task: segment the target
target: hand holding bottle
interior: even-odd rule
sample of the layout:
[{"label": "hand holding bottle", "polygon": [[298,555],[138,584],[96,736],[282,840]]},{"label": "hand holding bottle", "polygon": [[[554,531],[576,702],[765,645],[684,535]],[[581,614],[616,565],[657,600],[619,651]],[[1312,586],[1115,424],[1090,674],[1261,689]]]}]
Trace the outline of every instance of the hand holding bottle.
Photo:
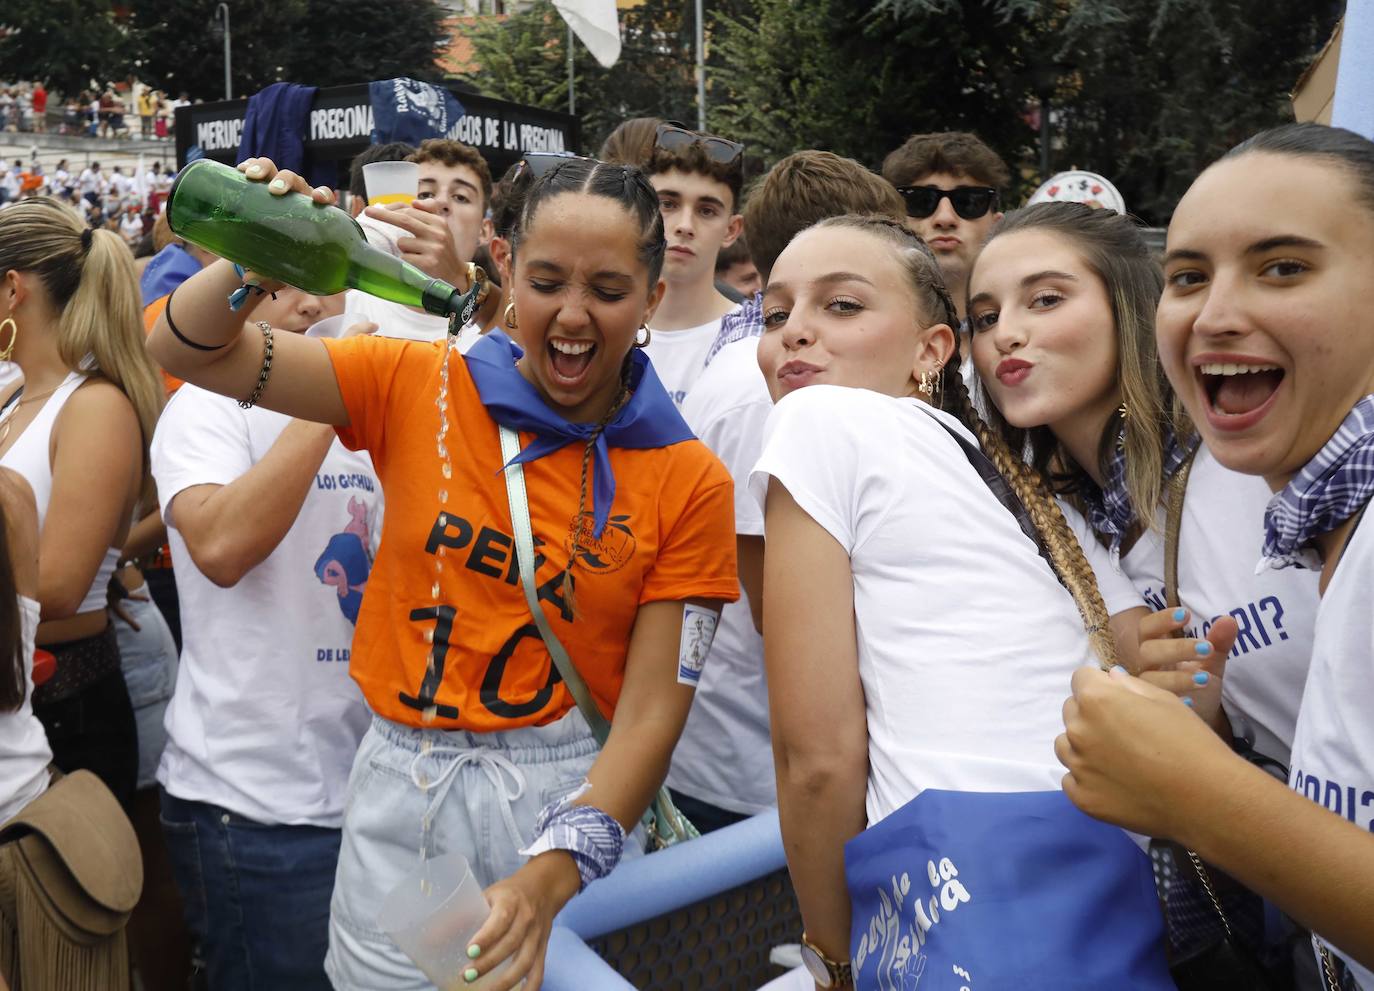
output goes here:
[{"label": "hand holding bottle", "polygon": [[[267,183],[269,191],[275,195],[284,195],[290,191],[311,196],[315,202],[327,205],[335,205],[336,195],[327,187],[310,187],[303,177],[289,170],[279,170],[269,158],[252,158],[238,164],[237,169],[245,174],[251,181]],[[244,272],[244,284],[262,289],[268,293],[278,292],[286,284],[279,280],[268,278],[251,270]]]}]

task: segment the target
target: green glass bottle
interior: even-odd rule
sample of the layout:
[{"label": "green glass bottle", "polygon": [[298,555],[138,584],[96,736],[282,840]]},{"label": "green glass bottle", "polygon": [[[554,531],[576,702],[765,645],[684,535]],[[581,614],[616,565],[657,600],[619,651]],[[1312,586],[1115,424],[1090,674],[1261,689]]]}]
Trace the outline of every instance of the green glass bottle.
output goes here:
[{"label": "green glass bottle", "polygon": [[477,306],[478,286],[465,293],[370,245],[358,223],[341,209],[316,203],[310,197],[296,193],[273,195],[262,181],[251,181],[238,170],[205,158],[185,166],[171,188],[167,209],[168,225],[176,235],[244,268],[316,295],[330,295],[352,288],[441,316],[457,315],[459,327],[470,319]]}]

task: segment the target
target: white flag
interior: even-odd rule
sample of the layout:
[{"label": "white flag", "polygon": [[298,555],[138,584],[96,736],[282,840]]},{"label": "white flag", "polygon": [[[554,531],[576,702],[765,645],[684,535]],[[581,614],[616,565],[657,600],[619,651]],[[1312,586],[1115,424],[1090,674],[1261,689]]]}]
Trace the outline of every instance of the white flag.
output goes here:
[{"label": "white flag", "polygon": [[554,0],[554,5],[573,32],[583,43],[602,67],[609,68],[618,61],[621,50],[621,41],[616,0]]}]

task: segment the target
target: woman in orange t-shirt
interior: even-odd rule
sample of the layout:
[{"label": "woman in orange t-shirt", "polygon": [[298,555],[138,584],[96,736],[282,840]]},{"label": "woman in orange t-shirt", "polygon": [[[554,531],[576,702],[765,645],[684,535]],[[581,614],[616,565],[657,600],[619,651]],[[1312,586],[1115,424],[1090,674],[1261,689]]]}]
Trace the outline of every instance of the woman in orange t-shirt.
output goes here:
[{"label": "woman in orange t-shirt", "polygon": [[[266,384],[257,395],[268,332],[247,331],[223,300],[240,282],[227,262],[214,263],[179,287],[149,338],[149,348],[166,369],[197,385],[302,418],[335,424],[345,445],[371,453],[387,502],[380,546],[360,611],[350,664],[375,717],[355,759],[332,909],[328,972],[336,988],[414,988],[423,983],[415,967],[376,925],[381,901],[422,855],[462,851],[485,889],[493,914],[468,947],[470,981],[509,960],[489,987],[538,989],[551,920],[571,896],[640,845],[636,826],[665,776],[720,605],[737,598],[731,481],[725,469],[689,432],[640,349],[662,290],[663,228],[655,192],[637,169],[571,158],[533,183],[514,236],[509,320],[527,351],[497,332],[479,340],[464,357],[446,343],[370,337],[323,341],[283,334],[276,341]],[[537,601],[614,731],[599,750],[539,635],[521,587],[498,426],[518,431],[534,540]],[[277,192],[310,191],[299,178],[257,158],[241,167]]]}]

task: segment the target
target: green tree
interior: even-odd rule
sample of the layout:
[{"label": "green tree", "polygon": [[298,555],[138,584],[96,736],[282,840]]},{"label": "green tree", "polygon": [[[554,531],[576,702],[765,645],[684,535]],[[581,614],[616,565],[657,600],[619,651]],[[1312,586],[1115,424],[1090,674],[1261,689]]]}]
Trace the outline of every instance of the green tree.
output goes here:
[{"label": "green tree", "polygon": [[1200,170],[1246,136],[1292,119],[1289,94],[1298,76],[1329,35],[1343,5],[1325,0],[1304,4],[1265,3],[1242,0],[1167,0],[1156,5],[1142,5],[1092,39],[1083,38],[1067,56],[1073,64],[1062,84],[1062,116],[1056,122],[1061,144],[1055,155],[1057,167],[1080,166],[1104,173],[1119,187],[1132,211],[1159,225],[1166,224],[1175,203]]},{"label": "green tree", "polygon": [[[216,16],[217,0],[132,0],[133,24],[137,32],[141,79],[172,94],[186,92],[193,98],[212,100],[223,98],[224,70],[224,41]],[[320,31],[304,24],[307,0],[229,0],[232,83],[234,96],[250,95],[270,83],[290,77],[288,52],[296,31]]]},{"label": "green tree", "polygon": [[[695,121],[694,31],[690,5],[677,0],[646,0],[641,5],[621,12],[622,56],[615,66],[603,70],[579,42],[574,47],[576,108],[582,123],[583,148],[594,151],[619,122],[630,117],[652,116]],[[478,68],[463,78],[487,96],[563,111],[568,110],[566,26],[548,0],[541,0],[527,10],[499,21],[492,18],[468,30]]]},{"label": "green tree", "polygon": [[875,166],[910,134],[926,130],[973,129],[1006,157],[1019,159],[1034,138],[1023,116],[1027,90],[1027,52],[1035,29],[1027,15],[1003,12],[1000,4],[969,2],[942,14],[923,13],[900,15],[851,0],[755,0],[743,14],[717,16],[711,50],[711,125],[721,133],[744,140],[767,164],[802,147],[831,150]]},{"label": "green tree", "polygon": [[436,60],[449,40],[443,25],[445,11],[433,0],[307,0],[302,24],[292,33],[286,55],[291,79],[323,87],[405,76],[433,82],[439,76]]},{"label": "green tree", "polygon": [[0,8],[0,71],[6,79],[43,79],[51,87],[63,93],[76,93],[94,82],[102,86],[110,80],[125,77],[128,73],[131,47],[130,24],[116,16],[113,4],[105,0],[7,0]]},{"label": "green tree", "polygon": [[[249,96],[271,83],[284,80],[323,87],[405,75],[425,79],[437,78],[436,58],[447,39],[442,23],[444,12],[434,0],[229,0],[232,82],[235,96]],[[186,92],[195,98],[215,99],[223,96],[223,37],[216,11],[218,0],[131,0],[141,76],[153,85],[173,93]]]}]

